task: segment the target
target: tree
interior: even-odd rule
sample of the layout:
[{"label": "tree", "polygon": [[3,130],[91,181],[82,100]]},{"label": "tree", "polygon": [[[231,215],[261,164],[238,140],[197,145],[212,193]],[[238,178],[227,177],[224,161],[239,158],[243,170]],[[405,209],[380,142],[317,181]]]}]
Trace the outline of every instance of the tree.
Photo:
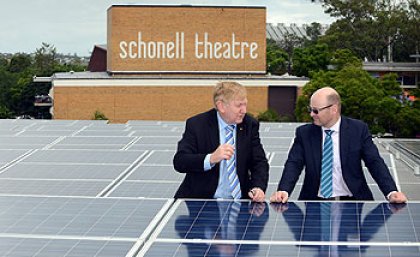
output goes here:
[{"label": "tree", "polygon": [[38,76],[51,76],[54,71],[55,68],[58,64],[56,57],[57,53],[56,52],[56,48],[52,45],[43,42],[41,47],[36,49],[35,54],[35,70]]},{"label": "tree", "polygon": [[306,34],[308,38],[306,38],[304,42],[304,46],[307,47],[313,45],[315,45],[318,41],[319,38],[322,34],[322,26],[321,24],[316,22],[312,22],[310,25],[305,28]]},{"label": "tree", "polygon": [[12,100],[11,97],[11,88],[16,84],[18,79],[18,75],[9,72],[5,69],[0,69],[0,109],[1,113],[0,118],[10,118],[13,114],[11,107]]},{"label": "tree", "polygon": [[347,66],[351,66],[362,67],[362,61],[358,58],[348,49],[339,49],[332,54],[332,58],[330,61],[331,68],[336,70],[340,70]]},{"label": "tree", "polygon": [[314,73],[311,80],[303,89],[303,94],[299,97],[295,113],[298,121],[309,121],[311,116],[305,111],[306,107],[309,103],[310,96],[318,89],[327,86],[335,88],[341,97],[343,115],[362,120],[368,124],[372,133],[385,132],[390,132],[399,137],[414,137],[418,131],[420,124],[420,109],[417,103],[410,104],[405,100],[401,101],[399,96],[403,93],[396,80],[396,75],[392,74],[385,76],[379,80],[372,77],[358,65],[345,65],[342,69],[326,71],[321,71]]},{"label": "tree", "polygon": [[8,66],[9,62],[8,61],[5,57],[1,56],[0,57],[0,69],[6,70]]},{"label": "tree", "polygon": [[393,52],[394,54],[394,61],[412,61],[411,54],[420,54],[420,32],[419,28],[420,20],[420,2],[413,0],[408,2],[408,9],[405,17],[404,15],[402,21],[404,25],[400,28],[398,32],[399,39],[394,42]]},{"label": "tree", "polygon": [[48,108],[34,108],[35,95],[47,95],[51,87],[51,83],[33,83],[33,76],[51,76],[55,72],[61,71],[63,72],[72,70],[77,71],[83,71],[87,67],[83,65],[78,60],[65,64],[60,64],[57,59],[57,55],[55,47],[43,42],[41,48],[37,49],[33,57],[25,53],[18,53],[13,55],[9,61],[4,58],[0,58],[0,118],[11,118],[18,115],[27,114],[36,117],[41,117],[46,118],[50,117]]},{"label": "tree", "polygon": [[32,60],[30,56],[30,55],[23,53],[19,53],[12,56],[8,69],[9,72],[16,73],[22,72],[29,68],[32,64]]},{"label": "tree", "polygon": [[288,57],[286,53],[278,46],[274,40],[268,39],[267,42],[266,55],[267,71],[273,74],[281,75],[285,73],[287,70]]},{"label": "tree", "polygon": [[[360,58],[372,61],[382,60],[393,61],[395,56],[401,61],[409,61],[409,55],[406,50],[411,48],[415,52],[415,46],[419,46],[419,33],[418,29],[419,19],[419,4],[414,0],[405,1],[393,0],[380,0],[376,1],[366,0],[352,1],[330,0],[321,1],[326,13],[338,18],[330,27],[324,36],[320,38],[320,43],[325,43],[333,50],[348,48]],[[393,54],[394,49],[400,54],[397,55]]]},{"label": "tree", "polygon": [[315,44],[317,45],[310,46],[306,48],[298,48],[294,50],[293,57],[293,74],[297,76],[302,76],[311,77],[309,72],[314,72],[322,70],[326,70],[329,63],[331,59],[331,54],[326,44]]},{"label": "tree", "polygon": [[[294,50],[295,49],[299,47],[302,47],[304,42],[305,42],[305,38],[302,38],[293,33],[286,32],[288,33],[283,34],[283,38],[278,42],[279,46],[286,52],[288,57],[287,59],[289,64],[292,63],[292,58]],[[291,72],[289,68],[288,70],[289,74]]]}]

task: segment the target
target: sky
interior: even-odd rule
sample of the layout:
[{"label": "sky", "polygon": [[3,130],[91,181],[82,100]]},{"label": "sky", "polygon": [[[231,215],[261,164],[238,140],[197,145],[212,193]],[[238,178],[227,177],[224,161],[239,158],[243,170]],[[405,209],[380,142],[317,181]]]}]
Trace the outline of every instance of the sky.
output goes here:
[{"label": "sky", "polygon": [[106,11],[113,4],[127,4],[178,5],[185,4],[192,5],[219,6],[265,6],[267,11],[267,23],[283,23],[287,25],[291,23],[301,24],[316,22],[323,24],[330,24],[335,20],[324,13],[321,6],[308,0],[187,0],[122,1],[114,0],[0,0],[2,11],[0,18],[0,53],[34,53],[44,42],[54,46],[58,53],[69,54],[76,54],[80,56],[89,56],[95,44],[106,44]]}]

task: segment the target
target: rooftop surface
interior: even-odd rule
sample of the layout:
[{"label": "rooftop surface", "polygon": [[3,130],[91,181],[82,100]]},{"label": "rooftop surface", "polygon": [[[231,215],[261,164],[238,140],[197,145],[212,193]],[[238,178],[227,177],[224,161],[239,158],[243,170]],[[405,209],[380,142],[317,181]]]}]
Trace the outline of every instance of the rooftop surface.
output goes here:
[{"label": "rooftop surface", "polygon": [[[0,120],[0,256],[113,256],[212,256],[222,246],[230,246],[233,253],[224,256],[274,256],[280,251],[288,252],[292,256],[317,256],[321,246],[326,243],[330,252],[338,246],[346,246],[345,252],[358,256],[401,256],[402,251],[409,256],[420,256],[420,176],[415,174],[419,162],[420,140],[378,138],[374,140],[400,189],[407,194],[410,201],[408,205],[402,208],[388,205],[371,177],[366,175],[376,201],[365,203],[350,203],[344,206],[344,210],[357,211],[355,215],[342,214],[343,217],[357,217],[361,220],[369,221],[371,213],[380,212],[375,218],[383,221],[371,238],[362,240],[368,234],[362,230],[362,221],[354,221],[359,228],[353,241],[333,240],[324,241],[295,237],[289,217],[298,222],[319,204],[296,201],[301,185],[299,181],[288,205],[252,204],[243,200],[239,207],[240,222],[236,223],[236,230],[246,229],[238,237],[218,239],[218,232],[211,230],[220,227],[225,220],[219,220],[220,212],[232,214],[233,203],[222,204],[218,201],[173,201],[173,196],[184,176],[173,170],[172,159],[184,129],[184,122],[146,121],[130,121],[125,124],[108,124],[104,121],[72,120]],[[267,195],[275,191],[297,126],[302,123],[261,123],[260,134],[270,165],[270,177]],[[208,219],[216,223],[205,229],[199,221]],[[307,227],[301,222],[297,227],[302,233]],[[390,236],[393,230],[397,231],[397,236]],[[391,209],[393,216],[386,213]],[[341,219],[347,223],[353,220]],[[301,245],[317,246],[307,248]]]}]

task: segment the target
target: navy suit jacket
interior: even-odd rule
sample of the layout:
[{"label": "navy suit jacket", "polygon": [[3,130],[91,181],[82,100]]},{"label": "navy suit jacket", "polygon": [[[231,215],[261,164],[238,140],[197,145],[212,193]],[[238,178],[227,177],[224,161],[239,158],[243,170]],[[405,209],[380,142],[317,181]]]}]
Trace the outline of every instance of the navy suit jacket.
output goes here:
[{"label": "navy suit jacket", "polygon": [[[178,148],[173,160],[175,170],[186,175],[175,195],[175,198],[197,198],[208,199],[213,198],[217,188],[219,177],[219,164],[217,164],[210,170],[204,172],[204,160],[206,155],[215,151],[220,144],[217,115],[217,111],[214,109],[197,115],[187,120],[185,131],[181,139],[178,143]],[[243,198],[248,198],[248,191],[255,187],[258,187],[265,191],[268,183],[268,162],[259,137],[259,123],[251,117],[246,114],[242,123],[237,124],[236,147],[236,160],[237,172]]]},{"label": "navy suit jacket", "polygon": [[[384,161],[380,156],[377,148],[373,142],[366,124],[358,120],[348,118],[342,116],[339,135],[340,141],[340,156],[343,179],[356,200],[373,200],[373,195],[367,184],[363,171],[361,161],[363,160],[366,166],[382,192],[385,196],[392,191],[397,191],[396,185]],[[298,179],[304,167],[305,169],[305,175],[302,189],[299,198],[301,200],[318,200],[317,194],[319,190],[321,173],[322,147],[322,127],[312,124],[307,124],[297,128],[293,145],[289,153],[278,188],[291,194]]]}]

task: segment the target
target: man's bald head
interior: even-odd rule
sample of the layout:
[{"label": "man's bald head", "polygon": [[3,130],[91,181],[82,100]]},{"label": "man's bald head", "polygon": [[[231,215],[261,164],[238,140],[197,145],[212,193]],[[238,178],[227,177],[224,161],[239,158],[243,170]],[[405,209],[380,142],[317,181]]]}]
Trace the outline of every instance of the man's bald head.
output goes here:
[{"label": "man's bald head", "polygon": [[321,88],[314,92],[312,96],[311,97],[311,101],[315,98],[322,100],[325,100],[325,103],[329,105],[330,104],[335,104],[338,106],[340,113],[341,111],[341,100],[340,96],[336,90],[330,87],[323,87],[325,88]]},{"label": "man's bald head", "polygon": [[328,128],[332,126],[339,120],[341,113],[341,100],[339,95],[336,90],[330,87],[324,87],[314,92],[311,97],[310,104],[311,110],[312,110],[310,114],[313,119],[314,123],[319,126],[327,127]]}]

